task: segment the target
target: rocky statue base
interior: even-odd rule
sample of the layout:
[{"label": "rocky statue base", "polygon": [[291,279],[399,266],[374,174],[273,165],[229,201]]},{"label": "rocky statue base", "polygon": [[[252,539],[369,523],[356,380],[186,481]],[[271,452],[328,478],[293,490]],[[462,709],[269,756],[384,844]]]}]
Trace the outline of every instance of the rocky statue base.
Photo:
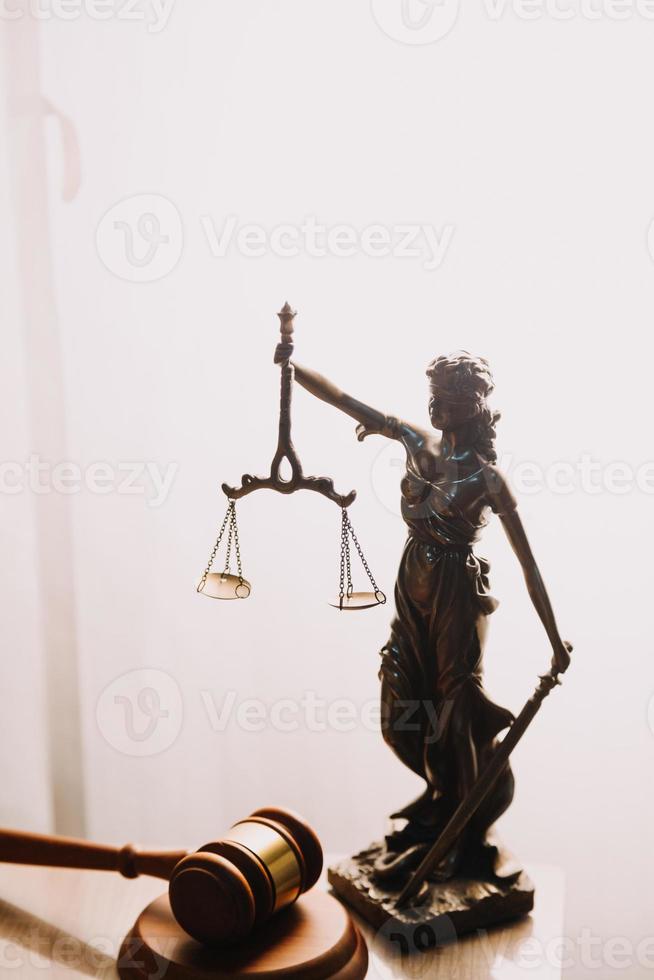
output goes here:
[{"label": "rocky statue base", "polygon": [[463,874],[444,882],[427,881],[419,900],[410,902],[405,908],[397,909],[394,903],[403,883],[399,883],[395,891],[386,883],[380,885],[374,878],[374,862],[384,854],[385,844],[377,841],[366,850],[330,868],[328,874],[328,881],[337,895],[377,930],[385,931],[400,930],[418,948],[444,944],[455,940],[459,936],[524,916],[534,908],[534,886],[526,874],[516,868],[511,855],[497,848],[496,874],[484,875]]}]

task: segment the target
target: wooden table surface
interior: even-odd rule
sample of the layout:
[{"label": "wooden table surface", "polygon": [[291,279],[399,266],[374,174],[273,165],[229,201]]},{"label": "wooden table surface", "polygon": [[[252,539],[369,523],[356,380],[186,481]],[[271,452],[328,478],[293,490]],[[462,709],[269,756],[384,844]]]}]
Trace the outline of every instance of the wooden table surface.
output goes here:
[{"label": "wooden table surface", "polygon": [[[76,976],[117,978],[115,959],[122,939],[143,907],[166,888],[162,881],[145,878],[129,881],[111,873],[2,865],[0,869],[0,968],[12,980],[53,980],[60,977],[70,980]],[[561,973],[556,961],[558,942],[563,935],[563,874],[556,868],[537,867],[527,869],[536,886],[536,908],[531,916],[505,927],[499,927],[486,934],[465,937],[456,944],[440,950],[407,956],[404,950],[413,937],[380,936],[359,921],[371,951],[368,980],[390,980],[396,978],[444,977],[448,980],[559,980]]]}]

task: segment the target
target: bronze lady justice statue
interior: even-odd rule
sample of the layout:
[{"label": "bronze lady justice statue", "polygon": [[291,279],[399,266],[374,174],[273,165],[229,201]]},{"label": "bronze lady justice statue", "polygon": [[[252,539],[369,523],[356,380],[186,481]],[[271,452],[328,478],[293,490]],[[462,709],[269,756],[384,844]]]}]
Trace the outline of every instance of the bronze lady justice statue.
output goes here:
[{"label": "bronze lady justice statue", "polygon": [[[483,768],[495,746],[498,733],[512,724],[513,714],[490,701],[482,686],[482,654],[487,617],[498,604],[488,591],[488,563],[472,551],[489,509],[498,515],[523,570],[528,592],[553,648],[553,668],[563,672],[569,664],[571,647],[561,639],[549,597],[532,553],[513,496],[495,461],[495,425],[500,415],[489,408],[486,400],[495,387],[486,361],[463,351],[434,359],[427,369],[430,389],[429,414],[435,433],[385,415],[339,390],[324,377],[294,363],[295,379],[308,391],[356,419],[358,440],[375,433],[399,441],[406,451],[407,467],[401,486],[403,519],[409,528],[395,587],[396,614],[387,644],[383,647],[380,673],[384,738],[403,763],[427,782],[423,795],[393,816],[406,819],[405,827],[386,838],[385,852],[376,862],[377,879],[406,877],[438,835]],[[441,881],[494,861],[497,849],[486,846],[486,832],[513,800],[513,777],[508,764],[464,833],[437,870]],[[277,364],[290,360],[291,344],[280,343],[275,358]]]}]

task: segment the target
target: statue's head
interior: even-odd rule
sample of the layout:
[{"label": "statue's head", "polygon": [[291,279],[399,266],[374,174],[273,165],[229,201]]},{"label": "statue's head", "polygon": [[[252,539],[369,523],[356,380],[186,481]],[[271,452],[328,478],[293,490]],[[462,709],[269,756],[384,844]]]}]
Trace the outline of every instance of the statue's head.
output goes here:
[{"label": "statue's head", "polygon": [[433,426],[442,431],[468,430],[471,443],[488,459],[495,461],[493,445],[495,434],[494,426],[500,415],[487,406],[487,398],[494,390],[494,382],[486,359],[472,355],[466,351],[459,351],[450,355],[437,357],[429,364],[427,371],[430,387],[429,414]]}]

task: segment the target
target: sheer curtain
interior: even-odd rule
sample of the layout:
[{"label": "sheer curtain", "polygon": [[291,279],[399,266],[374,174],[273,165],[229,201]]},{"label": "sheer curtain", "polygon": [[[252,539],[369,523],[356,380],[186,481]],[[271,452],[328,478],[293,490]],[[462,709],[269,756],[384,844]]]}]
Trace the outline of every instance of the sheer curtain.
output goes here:
[{"label": "sheer curtain", "polygon": [[[0,21],[3,89],[0,164],[2,171],[3,358],[2,367],[3,492],[0,497],[2,546],[3,640],[2,672],[3,820],[19,825],[49,827],[65,833],[82,834],[86,828],[82,765],[71,509],[69,497],[33,484],[38,477],[34,462],[66,459],[66,406],[61,339],[53,281],[45,134],[46,119],[51,111],[41,87],[38,23],[27,16],[15,22]],[[66,198],[76,193],[75,159],[68,160],[69,179],[64,190]],[[65,123],[69,157],[75,146],[69,124]]]}]

